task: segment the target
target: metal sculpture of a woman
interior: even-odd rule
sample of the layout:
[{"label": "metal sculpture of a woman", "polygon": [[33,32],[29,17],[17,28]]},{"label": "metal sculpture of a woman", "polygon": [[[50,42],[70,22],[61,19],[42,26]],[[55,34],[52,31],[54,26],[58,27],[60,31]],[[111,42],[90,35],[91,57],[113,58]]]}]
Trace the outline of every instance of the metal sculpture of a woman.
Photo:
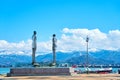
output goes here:
[{"label": "metal sculpture of a woman", "polygon": [[33,65],[36,61],[35,60],[35,55],[37,47],[37,37],[36,36],[37,32],[35,31],[33,32],[32,41],[32,63]]}]

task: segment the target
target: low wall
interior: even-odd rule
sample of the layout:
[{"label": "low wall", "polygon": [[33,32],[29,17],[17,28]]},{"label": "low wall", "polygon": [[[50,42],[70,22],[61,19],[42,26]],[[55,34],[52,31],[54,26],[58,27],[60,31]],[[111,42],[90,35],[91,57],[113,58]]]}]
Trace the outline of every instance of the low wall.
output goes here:
[{"label": "low wall", "polygon": [[41,76],[54,75],[72,75],[70,74],[74,72],[74,69],[72,68],[11,68],[10,71],[11,72],[6,75],[9,76]]}]

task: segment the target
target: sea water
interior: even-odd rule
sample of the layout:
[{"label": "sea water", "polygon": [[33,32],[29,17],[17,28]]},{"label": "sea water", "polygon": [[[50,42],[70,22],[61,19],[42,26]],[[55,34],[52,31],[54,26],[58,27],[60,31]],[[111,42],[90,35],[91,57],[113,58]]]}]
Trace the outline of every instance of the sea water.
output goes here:
[{"label": "sea water", "polygon": [[10,72],[10,68],[0,68],[0,74],[6,74]]}]

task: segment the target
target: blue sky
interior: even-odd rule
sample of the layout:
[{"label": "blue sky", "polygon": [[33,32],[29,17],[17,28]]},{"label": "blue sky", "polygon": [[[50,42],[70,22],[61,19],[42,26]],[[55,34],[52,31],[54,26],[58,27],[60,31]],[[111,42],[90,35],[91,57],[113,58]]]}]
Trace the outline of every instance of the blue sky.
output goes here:
[{"label": "blue sky", "polygon": [[37,52],[44,53],[53,51],[51,50],[52,44],[51,39],[54,32],[57,36],[57,51],[65,51],[63,52],[72,51],[86,51],[86,43],[85,41],[87,34],[90,39],[89,42],[89,51],[110,50],[120,50],[120,0],[0,0],[0,51],[8,50],[8,54],[14,54],[12,53],[21,54],[31,54],[31,42],[32,44],[31,37],[35,29],[37,32]]},{"label": "blue sky", "polygon": [[75,29],[79,28],[84,29],[82,28],[90,29],[94,29],[98,28],[101,31],[107,33],[110,31],[108,30],[113,30],[120,29],[120,1],[118,0],[0,0],[0,40],[5,40],[11,42],[18,42],[24,40],[30,39],[32,34],[33,30],[36,30],[37,31],[38,41],[47,41],[53,33],[57,34],[57,37],[60,38],[63,28],[66,28]]}]

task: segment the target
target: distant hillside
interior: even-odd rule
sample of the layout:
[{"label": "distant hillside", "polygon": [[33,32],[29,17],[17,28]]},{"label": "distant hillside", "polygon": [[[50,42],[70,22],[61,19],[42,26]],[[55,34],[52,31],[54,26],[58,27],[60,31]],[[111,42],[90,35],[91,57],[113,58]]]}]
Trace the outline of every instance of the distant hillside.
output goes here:
[{"label": "distant hillside", "polygon": [[105,59],[103,60],[113,61],[115,65],[116,64],[120,64],[120,51],[112,51],[106,50],[102,50],[102,51],[91,53],[91,55],[99,59]]},{"label": "distant hillside", "polygon": [[22,55],[0,55],[0,65],[5,65],[5,66],[9,65],[13,65],[17,63],[27,63],[31,62],[31,57],[30,56]]},{"label": "distant hillside", "polygon": [[[89,54],[88,61],[89,59],[89,64],[120,64],[120,59],[119,61],[120,57],[120,52],[116,51],[117,52],[111,53],[114,51],[100,51],[98,52],[90,52]],[[67,62],[73,64],[85,64],[86,62],[86,52],[81,52],[76,51],[72,52],[66,53],[61,52],[57,52],[57,57],[56,55],[57,61],[62,62]],[[40,62],[45,62],[52,61],[52,54],[51,53],[49,54],[37,56],[37,61]]]},{"label": "distant hillside", "polygon": [[[89,59],[88,57],[89,61],[89,64],[120,64],[120,51],[113,51],[101,50],[103,51],[93,52],[89,52]],[[57,52],[56,54],[56,58],[57,62],[65,62],[73,64],[85,64],[86,62],[86,52],[74,51],[72,52],[65,52],[67,53],[61,52]],[[33,57],[26,55],[17,55],[17,52],[14,56],[13,54],[11,55],[5,54],[1,54],[0,57],[0,65],[12,65],[18,63],[31,63],[31,58]],[[36,57],[36,61],[39,62],[52,62],[52,55],[53,57],[52,53],[48,53],[44,55],[39,55]]]}]

